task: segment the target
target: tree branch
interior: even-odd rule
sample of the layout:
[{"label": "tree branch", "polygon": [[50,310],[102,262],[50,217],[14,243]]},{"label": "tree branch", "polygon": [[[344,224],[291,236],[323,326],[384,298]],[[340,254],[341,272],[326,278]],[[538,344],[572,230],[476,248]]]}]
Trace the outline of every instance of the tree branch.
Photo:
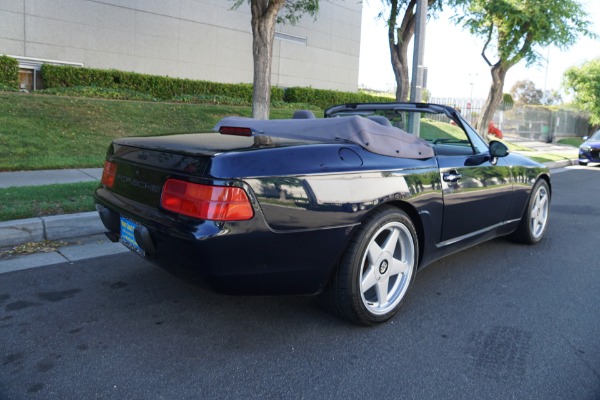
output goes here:
[{"label": "tree branch", "polygon": [[516,64],[527,55],[531,48],[532,43],[533,39],[533,32],[530,30],[528,30],[523,44],[517,53],[511,58],[505,61],[510,67]]},{"label": "tree branch", "polygon": [[273,18],[274,19],[275,19],[278,13],[281,8],[285,3],[285,0],[270,0],[266,10],[263,17],[269,20]]},{"label": "tree branch", "polygon": [[[405,13],[401,24],[399,28],[402,32],[406,32],[408,31],[410,27],[411,21],[414,21],[414,9],[416,5],[416,0],[412,0],[407,4],[407,8]],[[400,37],[398,39],[400,42]]]},{"label": "tree branch", "polygon": [[492,67],[493,65],[489,60],[486,55],[485,53],[489,44],[490,44],[492,37],[494,25],[493,22],[492,22],[490,26],[487,40],[482,50],[482,52],[481,54],[488,66]]},{"label": "tree branch", "polygon": [[396,30],[396,23],[397,19],[398,7],[397,1],[391,1],[391,4],[390,17],[388,21],[388,37],[390,45],[390,49],[395,46],[395,36],[394,34]]}]

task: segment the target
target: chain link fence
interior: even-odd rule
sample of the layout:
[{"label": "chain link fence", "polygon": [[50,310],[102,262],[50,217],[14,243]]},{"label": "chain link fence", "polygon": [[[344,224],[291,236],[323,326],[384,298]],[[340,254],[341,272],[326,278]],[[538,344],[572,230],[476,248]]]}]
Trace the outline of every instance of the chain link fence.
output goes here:
[{"label": "chain link fence", "polygon": [[[588,135],[590,127],[589,116],[585,113],[553,107],[511,104],[501,104],[493,119],[494,124],[500,128],[505,136],[549,142],[554,142],[562,138],[571,137],[582,137]],[[484,105],[484,100],[478,99],[443,98],[431,98],[429,102],[452,106],[461,112],[463,116],[472,126],[476,127],[478,118]]]}]

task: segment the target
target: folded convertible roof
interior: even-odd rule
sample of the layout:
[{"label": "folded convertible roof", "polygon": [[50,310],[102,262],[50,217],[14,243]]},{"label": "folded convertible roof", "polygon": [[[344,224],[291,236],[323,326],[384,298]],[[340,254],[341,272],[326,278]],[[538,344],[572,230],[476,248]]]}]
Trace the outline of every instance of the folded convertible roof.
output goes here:
[{"label": "folded convertible roof", "polygon": [[354,143],[373,153],[394,157],[418,159],[426,159],[434,156],[434,151],[430,144],[423,140],[398,128],[386,126],[360,116],[348,116],[338,118],[308,119],[258,120],[252,118],[230,117],[225,117],[212,129],[216,131],[233,131],[240,128],[245,132],[252,132],[253,137],[260,135],[292,139],[326,141],[341,141]]}]

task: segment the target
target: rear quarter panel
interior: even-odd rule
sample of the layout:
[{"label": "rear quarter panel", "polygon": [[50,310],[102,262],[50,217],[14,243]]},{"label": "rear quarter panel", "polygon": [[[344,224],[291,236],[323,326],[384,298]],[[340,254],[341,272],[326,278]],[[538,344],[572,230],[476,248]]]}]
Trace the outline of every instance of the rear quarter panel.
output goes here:
[{"label": "rear quarter panel", "polygon": [[418,160],[389,157],[371,153],[358,146],[325,144],[319,145],[291,147],[252,152],[224,154],[215,158],[209,170],[209,175],[223,179],[236,176],[249,185],[259,204],[267,224],[273,231],[284,232],[351,226],[358,224],[369,211],[382,204],[392,202],[404,202],[410,204],[416,209],[426,208],[429,213],[441,215],[441,191],[439,175],[435,159]]}]

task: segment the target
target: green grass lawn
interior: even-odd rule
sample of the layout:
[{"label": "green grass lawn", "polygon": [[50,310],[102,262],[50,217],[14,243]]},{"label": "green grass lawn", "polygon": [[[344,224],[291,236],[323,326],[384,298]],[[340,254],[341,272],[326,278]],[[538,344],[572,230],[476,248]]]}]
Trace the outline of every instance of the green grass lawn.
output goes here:
[{"label": "green grass lawn", "polygon": [[582,144],[584,140],[581,138],[566,138],[558,140],[558,143],[561,144],[569,145],[571,146],[578,147]]},{"label": "green grass lawn", "polygon": [[[111,100],[0,92],[0,171],[94,167],[102,166],[106,150],[112,139],[122,137],[172,134],[208,131],[224,116],[251,116],[251,107],[241,106],[165,103],[137,101]],[[280,109],[274,108],[271,112],[271,118],[291,118],[294,110],[290,108]],[[316,114],[323,111],[314,110]]]},{"label": "green grass lawn", "polygon": [[420,126],[420,137],[426,140],[445,139],[465,139],[465,134],[463,130],[457,126],[449,123],[437,121],[425,118],[422,118]]},{"label": "green grass lawn", "polygon": [[558,154],[544,153],[544,154],[537,156],[539,155],[529,155],[528,157],[536,161],[541,163],[568,160],[575,158],[576,154],[572,157],[565,156]]},{"label": "green grass lawn", "polygon": [[47,185],[43,186],[23,187],[6,188],[0,189],[0,221],[6,221],[27,218],[90,211],[95,209],[93,201],[92,194],[99,184],[98,182],[86,182],[84,183]]},{"label": "green grass lawn", "polygon": [[535,151],[535,150],[521,145],[510,142],[500,139],[496,139],[494,140],[498,140],[505,144],[509,149],[511,151]]}]

